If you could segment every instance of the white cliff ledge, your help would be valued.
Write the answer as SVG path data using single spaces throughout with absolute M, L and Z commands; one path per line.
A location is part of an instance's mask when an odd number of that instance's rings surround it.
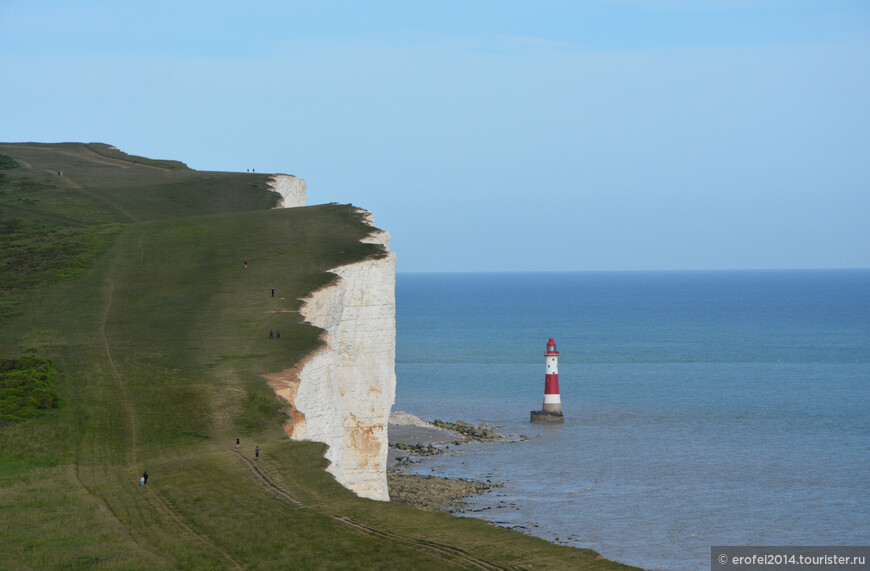
M 271 190 L 280 194 L 281 198 L 275 208 L 290 208 L 306 206 L 306 181 L 292 175 L 275 174 L 267 182 Z
M 325 330 L 321 337 L 325 344 L 296 367 L 283 373 L 266 376 L 274 390 L 293 405 L 294 410 L 286 426 L 287 433 L 292 439 L 318 441 L 329 445 L 325 455 L 331 463 L 327 469 L 343 485 L 362 497 L 385 501 L 389 500 L 386 478 L 388 446 L 387 428 L 390 410 L 395 398 L 395 253 L 389 252 L 385 258 L 365 260 L 331 269 L 339 278 L 337 282 L 314 292 L 306 299 L 301 313 L 310 323 Z M 374 229 L 363 241 L 382 244 L 388 249 L 390 236 L 387 232 Z M 371 224 L 373 217 L 363 210 Z

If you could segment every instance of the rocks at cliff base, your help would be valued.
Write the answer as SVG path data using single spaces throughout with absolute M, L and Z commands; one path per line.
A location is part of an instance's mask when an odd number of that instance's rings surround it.
M 391 444 L 390 447 L 399 450 L 407 451 L 414 454 L 424 456 L 431 456 L 442 452 L 442 449 L 436 447 L 430 444 L 426 445 L 420 444 L 413 444 L 397 443 L 395 444 Z
M 391 501 L 408 504 L 429 511 L 447 510 L 452 511 L 460 511 L 465 505 L 462 498 L 481 493 L 502 485 L 491 483 L 424 475 L 410 474 L 401 472 L 389 471 L 387 477 Z
M 432 422 L 433 426 L 454 431 L 460 433 L 466 440 L 481 441 L 496 441 L 504 438 L 504 436 L 489 428 L 483 423 L 479 425 L 473 425 L 458 419 L 455 424 L 437 419 Z
M 503 436 L 484 425 L 475 426 L 460 420 L 454 423 L 437 420 L 430 423 L 408 413 L 396 412 L 390 415 L 389 433 L 391 470 L 386 474 L 391 501 L 409 504 L 422 509 L 432 511 L 442 510 L 461 511 L 464 506 L 462 498 L 484 492 L 501 484 L 453 478 L 414 474 L 395 470 L 396 467 L 406 467 L 421 460 L 425 457 L 453 451 L 450 446 L 472 442 L 497 441 Z

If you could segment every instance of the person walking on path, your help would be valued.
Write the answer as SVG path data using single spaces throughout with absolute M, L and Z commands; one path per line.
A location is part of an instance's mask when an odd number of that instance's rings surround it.
M 242 263 L 244 263 L 244 268 L 247 269 L 248 265 L 248 263 L 246 260 Z
M 273 330 L 270 329 L 269 334 L 269 338 L 270 340 L 274 338 Z
M 280 339 L 280 330 L 276 330 L 276 339 Z
M 257 446 L 255 449 L 255 459 L 258 460 L 260 451 L 259 447 Z
M 275 291 L 273 287 L 271 290 L 271 297 L 275 298 L 274 297 Z
M 237 449 L 240 445 L 240 440 L 238 437 L 236 440 L 236 447 Z
M 140 480 L 141 485 L 143 486 L 147 483 L 148 477 L 147 471 L 143 471 L 143 474 Z

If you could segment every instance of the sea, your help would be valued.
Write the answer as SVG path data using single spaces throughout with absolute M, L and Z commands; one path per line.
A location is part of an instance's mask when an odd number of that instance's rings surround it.
M 415 465 L 415 472 L 498 482 L 504 486 L 471 498 L 464 513 L 561 544 L 594 549 L 610 559 L 648 569 L 681 570 L 710 569 L 711 545 L 870 545 L 870 270 L 822 270 L 814 271 L 759 271 L 397 274 L 397 393 L 394 408 L 425 418 L 486 424 L 512 436 L 507 442 L 464 445 Z M 544 353 L 550 336 L 557 342 L 564 425 L 529 424 L 530 411 L 542 408 L 544 384 Z

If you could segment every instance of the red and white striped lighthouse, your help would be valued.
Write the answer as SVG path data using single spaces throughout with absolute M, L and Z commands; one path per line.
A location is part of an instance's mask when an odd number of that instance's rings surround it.
M 533 422 L 563 422 L 563 418 L 558 380 L 558 359 L 559 353 L 556 349 L 556 344 L 552 336 L 547 343 L 547 349 L 545 353 L 545 386 L 543 406 L 541 411 L 532 411 L 530 421 Z
M 545 391 L 542 411 L 546 412 L 562 414 L 562 410 L 559 390 L 558 377 L 558 359 L 559 353 L 556 349 L 556 345 L 554 339 L 550 338 L 547 344 L 547 350 L 545 354 L 546 369 L 545 380 Z

